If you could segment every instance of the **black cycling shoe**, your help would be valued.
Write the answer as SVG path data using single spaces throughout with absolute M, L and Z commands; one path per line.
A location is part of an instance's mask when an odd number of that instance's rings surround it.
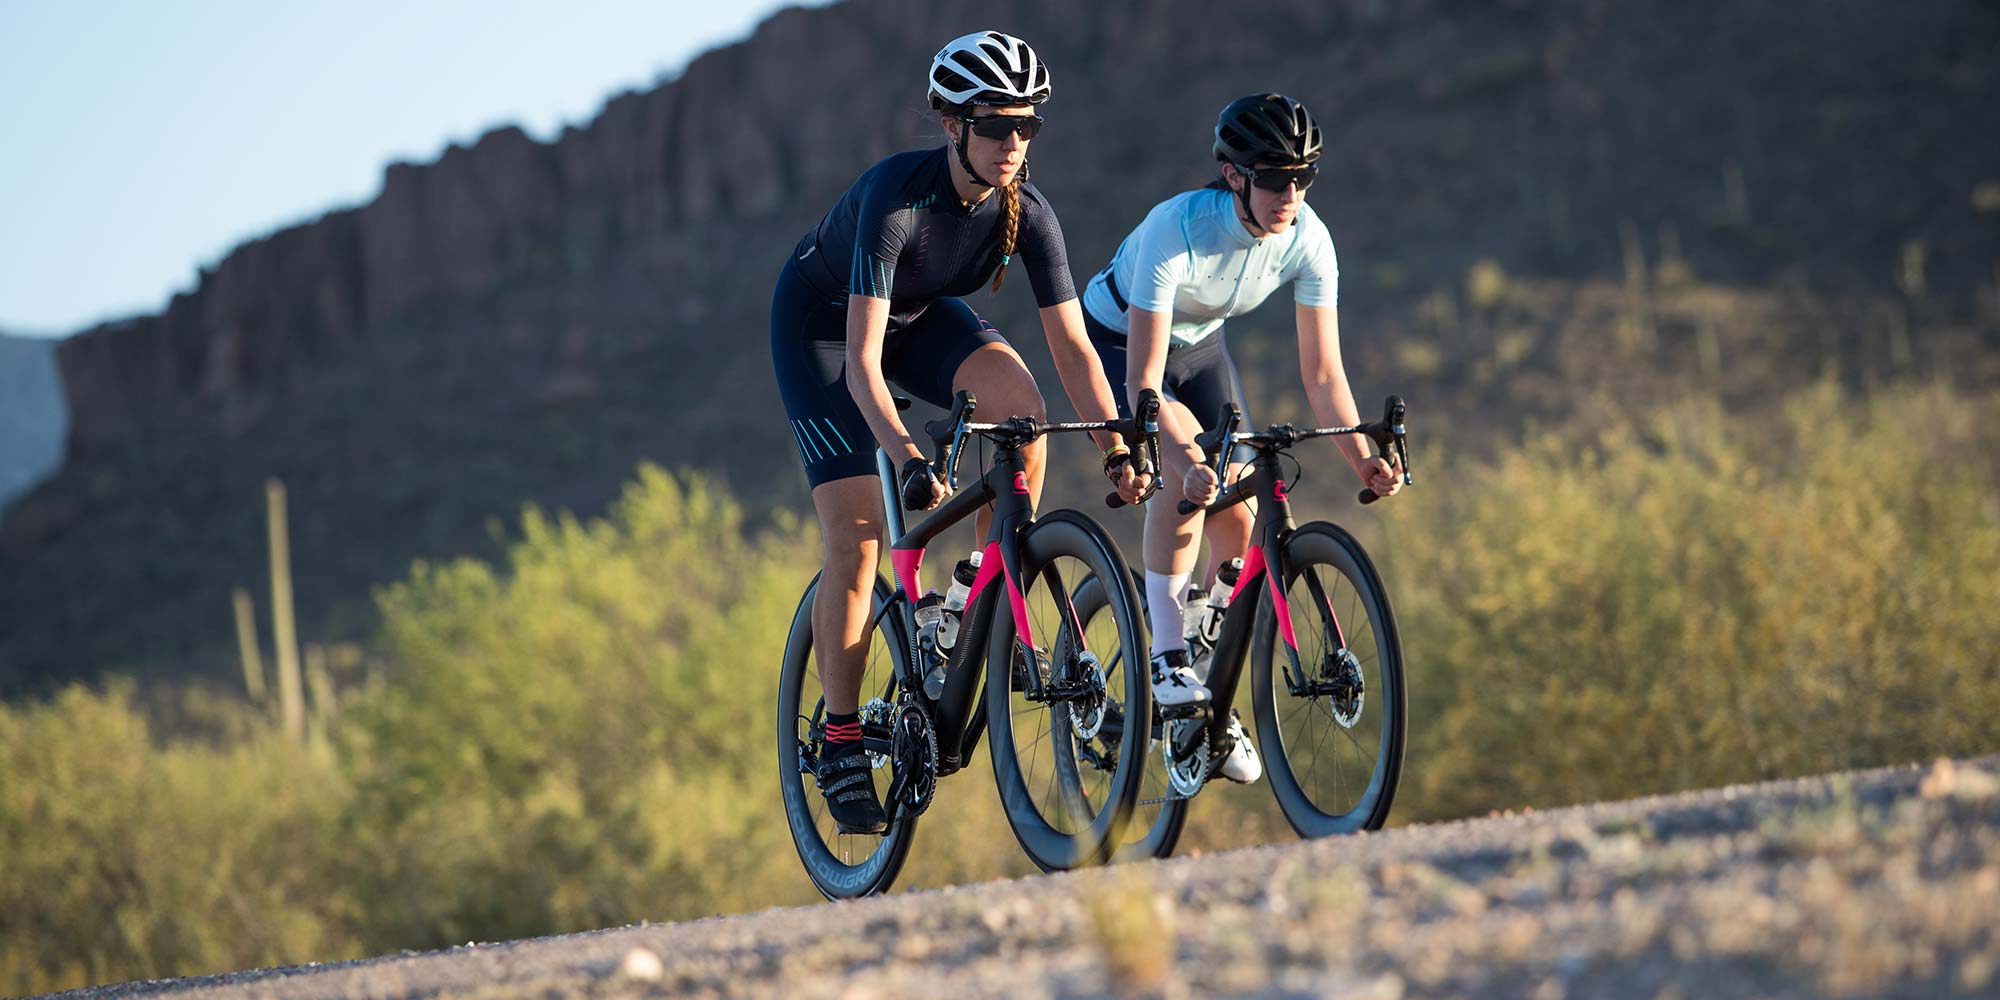
M 873 783 L 873 768 L 866 752 L 856 751 L 823 758 L 816 779 L 817 785 L 826 798 L 830 812 L 842 834 L 879 834 L 887 830 L 888 822 Z

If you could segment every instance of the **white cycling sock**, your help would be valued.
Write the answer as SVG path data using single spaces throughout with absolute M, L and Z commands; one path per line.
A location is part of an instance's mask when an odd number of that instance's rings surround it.
M 1185 649 L 1185 641 L 1182 634 L 1184 604 L 1192 574 L 1184 573 L 1169 575 L 1148 570 L 1145 575 L 1150 627 L 1151 631 L 1150 654 L 1155 655 L 1168 651 Z

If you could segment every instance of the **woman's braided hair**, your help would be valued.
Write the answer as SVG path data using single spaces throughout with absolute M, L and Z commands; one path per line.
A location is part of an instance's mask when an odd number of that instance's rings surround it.
M 1002 200 L 1003 217 L 1000 235 L 1000 265 L 996 271 L 991 290 L 996 293 L 1002 287 L 1007 266 L 1015 250 L 1018 233 L 1020 213 L 1020 178 L 1018 174 L 1015 180 L 999 190 L 998 195 Z

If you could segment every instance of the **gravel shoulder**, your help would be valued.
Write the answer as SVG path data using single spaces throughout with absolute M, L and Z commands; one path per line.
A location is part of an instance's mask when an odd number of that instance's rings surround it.
M 1389 830 L 1382 833 L 665 925 L 647 925 L 342 963 L 98 987 L 55 995 L 81 1000 L 151 996 L 296 998 L 676 995 L 821 997 L 1332 996 L 1376 998 L 1478 996 L 1661 998 L 1874 996 L 1927 997 L 2000 995 L 2000 755 Z M 950 848 L 919 836 L 918 851 Z

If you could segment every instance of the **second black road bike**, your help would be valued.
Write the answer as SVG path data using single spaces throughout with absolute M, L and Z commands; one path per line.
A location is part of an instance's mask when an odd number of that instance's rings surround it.
M 1202 790 L 1233 747 L 1230 709 L 1249 658 L 1256 740 L 1271 788 L 1289 824 L 1305 839 L 1380 828 L 1388 818 L 1402 771 L 1408 712 L 1404 661 L 1394 613 L 1377 569 L 1355 537 L 1337 525 L 1322 520 L 1295 527 L 1288 488 L 1300 480 L 1288 450 L 1307 439 L 1343 434 L 1366 434 L 1409 481 L 1404 402 L 1391 395 L 1381 420 L 1349 427 L 1299 429 L 1287 424 L 1239 433 L 1240 410 L 1227 404 L 1215 430 L 1196 438 L 1221 480 L 1226 457 L 1244 445 L 1252 453 L 1246 468 L 1205 507 L 1210 512 L 1256 500 L 1251 544 L 1232 580 L 1227 568 L 1216 585 L 1231 595 L 1221 609 L 1210 608 L 1188 646 L 1188 658 L 1213 694 L 1212 707 L 1183 718 L 1166 718 L 1156 706 L 1151 718 L 1147 771 L 1121 856 L 1169 856 L 1178 842 L 1192 797 Z M 1095 577 L 1080 584 L 1073 603 L 1086 628 L 1110 607 L 1112 589 Z M 1192 513 L 1198 506 L 1182 500 L 1181 513 Z M 1378 499 L 1364 488 L 1361 502 Z M 1294 466 L 1288 478 L 1280 459 Z

